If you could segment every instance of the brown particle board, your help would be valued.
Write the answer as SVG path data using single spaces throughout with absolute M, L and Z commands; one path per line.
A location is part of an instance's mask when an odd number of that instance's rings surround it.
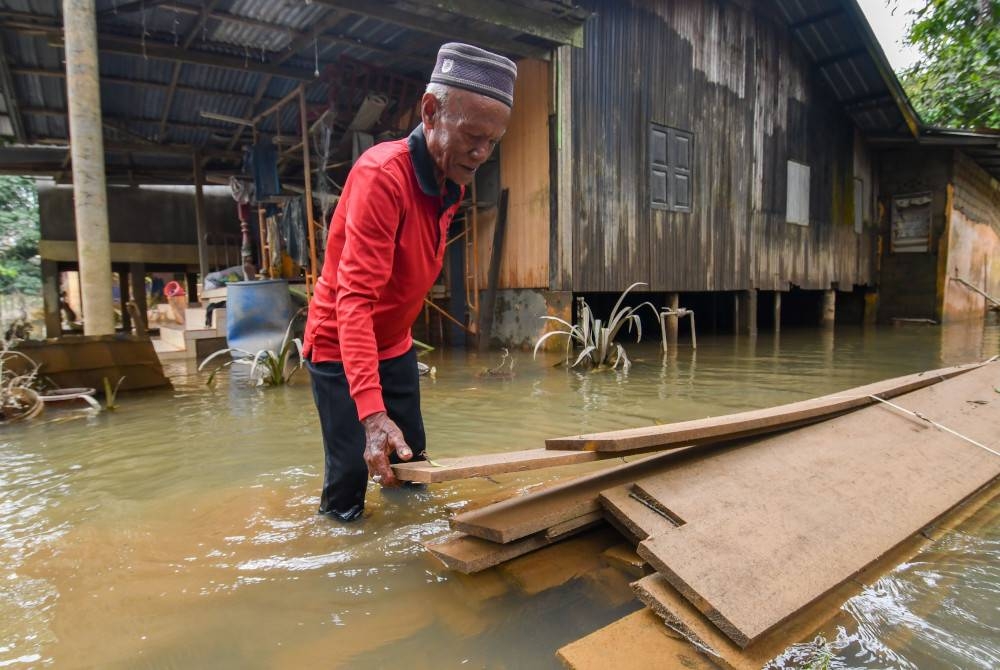
M 557 655 L 564 666 L 571 670 L 663 670 L 673 668 L 686 668 L 690 670 L 711 670 L 717 668 L 687 642 L 670 633 L 655 614 L 644 608 L 559 649 Z
M 602 552 L 602 557 L 608 565 L 628 574 L 637 579 L 646 575 L 649 568 L 648 563 L 641 557 L 636 552 L 633 547 L 626 543 L 623 543 L 610 547 Z
M 601 510 L 598 500 L 599 493 L 608 488 L 622 485 L 653 474 L 688 456 L 688 450 L 681 450 L 649 457 L 572 480 L 531 495 L 515 497 L 492 505 L 456 515 L 451 522 L 453 529 L 496 543 L 508 543 L 540 532 L 569 520 Z
M 959 507 L 954 509 L 931 525 L 914 534 L 872 563 L 852 578 L 844 581 L 745 648 L 741 648 L 718 629 L 708 618 L 677 591 L 662 575 L 652 574 L 632 584 L 639 598 L 669 626 L 714 659 L 719 666 L 736 670 L 757 670 L 794 644 L 811 639 L 839 612 L 846 601 L 895 568 L 930 547 L 947 533 L 962 524 L 964 530 L 979 517 L 969 519 L 1000 493 L 1000 481 L 994 480 Z
M 814 600 L 853 575 L 1000 474 L 1000 457 L 881 404 L 812 426 L 756 440 L 748 446 L 713 451 L 637 482 L 635 487 L 685 523 L 643 541 L 638 552 L 680 592 L 743 648 Z M 905 394 L 893 402 L 932 418 L 995 449 L 1000 448 L 1000 396 L 992 389 L 1000 385 L 1000 363 L 990 363 L 948 381 Z
M 632 482 L 624 485 L 604 490 L 600 493 L 599 501 L 606 514 L 611 516 L 618 526 L 625 528 L 630 537 L 636 538 L 640 541 L 674 527 L 674 523 L 666 517 L 651 508 L 634 496 Z
M 662 425 L 550 439 L 546 440 L 546 448 L 554 450 L 580 450 L 618 453 L 650 448 L 714 443 L 765 434 L 818 422 L 877 402 L 868 396 L 875 395 L 888 399 L 934 384 L 976 368 L 979 364 L 956 366 L 894 378 L 816 398 L 769 408 Z

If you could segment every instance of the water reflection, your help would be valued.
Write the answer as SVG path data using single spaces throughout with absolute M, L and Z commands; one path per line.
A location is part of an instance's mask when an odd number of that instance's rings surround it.
M 477 500 L 498 497 L 599 465 L 449 483 L 421 491 L 384 494 L 372 489 L 364 521 L 346 527 L 315 515 L 321 474 L 318 424 L 305 376 L 286 389 L 254 390 L 222 374 L 212 390 L 188 364 L 171 364 L 176 390 L 126 395 L 115 413 L 49 412 L 37 425 L 9 427 L 0 439 L 0 666 L 135 667 L 384 667 L 404 661 L 411 667 L 558 667 L 554 649 L 636 609 L 625 580 L 599 568 L 541 592 L 523 573 L 496 571 L 471 580 L 445 571 L 425 554 L 419 543 L 447 531 L 447 516 Z M 1000 350 L 1000 328 L 951 328 L 762 332 L 755 338 L 700 336 L 697 351 L 682 341 L 679 348 L 664 355 L 656 345 L 629 345 L 630 372 L 589 372 L 553 367 L 559 357 L 518 352 L 514 379 L 481 379 L 476 373 L 496 363 L 495 356 L 444 350 L 427 359 L 438 371 L 422 388 L 433 457 L 540 447 L 546 437 L 671 422 L 794 401 L 901 374 L 984 358 Z M 996 667 L 998 656 L 995 605 L 1000 582 L 1000 526 L 995 517 L 896 572 L 851 602 L 824 635 L 835 652 L 833 667 L 931 667 L 943 658 L 956 667 Z M 786 666 L 810 650 L 804 647 L 791 651 Z

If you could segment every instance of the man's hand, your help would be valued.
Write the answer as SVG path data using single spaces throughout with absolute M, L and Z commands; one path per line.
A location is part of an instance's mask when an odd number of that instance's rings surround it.
M 401 460 L 407 461 L 412 458 L 412 451 L 406 443 L 403 434 L 395 423 L 389 418 L 385 412 L 379 412 L 364 418 L 363 423 L 366 435 L 366 444 L 364 454 L 364 459 L 368 467 L 369 475 L 373 481 L 380 484 L 384 487 L 395 487 L 400 485 L 393 472 L 389 460 L 390 454 L 394 451 Z

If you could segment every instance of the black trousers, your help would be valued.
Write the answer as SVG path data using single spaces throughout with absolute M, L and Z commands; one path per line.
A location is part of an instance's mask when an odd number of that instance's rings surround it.
M 310 373 L 313 393 L 320 419 L 325 455 L 325 472 L 319 512 L 336 516 L 343 520 L 352 520 L 360 516 L 363 511 L 369 471 L 363 457 L 365 446 L 365 431 L 358 418 L 356 406 L 349 392 L 349 387 L 342 363 L 336 362 L 305 362 Z M 389 417 L 397 424 L 413 454 L 413 460 L 423 460 L 426 446 L 426 439 L 420 407 L 420 395 L 416 353 L 411 349 L 407 354 L 378 363 L 384 403 Z M 394 452 L 390 456 L 390 462 L 398 463 L 399 459 Z

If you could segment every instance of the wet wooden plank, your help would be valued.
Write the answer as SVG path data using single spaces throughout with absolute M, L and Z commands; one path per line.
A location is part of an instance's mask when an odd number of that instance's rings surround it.
M 617 455 L 604 455 L 596 452 L 564 451 L 541 449 L 535 449 L 498 453 L 491 453 L 449 458 L 434 459 L 433 462 L 424 461 L 396 464 L 392 466 L 396 477 L 402 481 L 407 481 L 430 484 L 468 478 L 485 476 L 590 462 Z
M 545 530 L 569 520 L 602 510 L 597 499 L 602 490 L 628 483 L 655 473 L 685 456 L 688 449 L 649 457 L 572 480 L 531 495 L 512 498 L 498 503 L 456 515 L 450 522 L 453 528 L 467 534 L 497 543 L 509 543 Z
M 904 562 L 908 561 L 958 527 L 966 531 L 996 522 L 997 514 L 979 514 L 989 502 L 1000 495 L 1000 480 L 994 480 L 959 507 L 949 512 L 933 524 L 916 533 L 869 565 L 851 579 L 844 581 L 745 648 L 741 648 L 724 634 L 700 611 L 685 598 L 660 574 L 650 575 L 633 584 L 633 588 L 640 599 L 671 628 L 714 659 L 719 666 L 739 670 L 757 670 L 794 644 L 812 639 L 839 612 L 846 601 Z
M 638 550 L 671 584 L 739 646 L 744 647 L 938 517 L 1000 474 L 1000 459 L 995 454 L 881 404 L 813 426 L 765 438 L 747 446 L 714 451 L 638 482 L 634 485 L 684 524 L 643 541 Z M 899 397 L 893 402 L 932 418 L 993 449 L 1000 449 L 1000 380 L 1000 363 L 990 363 L 953 379 Z
M 622 486 L 615 487 L 602 491 L 599 496 L 599 501 L 606 514 L 611 517 L 616 526 L 621 527 L 626 530 L 629 536 L 637 539 L 637 543 L 651 536 L 675 527 L 674 523 L 664 516 L 655 511 L 634 496 L 632 482 Z
M 868 396 L 876 395 L 887 399 L 937 383 L 976 368 L 978 364 L 949 367 L 886 380 L 820 397 L 770 408 L 655 426 L 550 439 L 546 440 L 546 448 L 554 450 L 578 450 L 620 453 L 649 448 L 713 443 L 772 433 L 821 421 L 877 402 Z
M 632 670 L 662 670 L 666 668 L 687 668 L 691 670 L 714 670 L 715 666 L 699 653 L 687 642 L 668 631 L 654 613 L 647 609 L 642 609 L 558 650 L 557 655 L 562 664 L 571 670 L 605 670 L 617 668 L 628 668 Z
M 514 542 L 502 544 L 460 533 L 456 533 L 424 543 L 425 548 L 448 568 L 466 574 L 473 574 L 504 563 L 562 540 L 589 530 L 602 523 L 602 518 L 590 514 L 574 519 L 570 519 L 563 525 L 547 529 Z

